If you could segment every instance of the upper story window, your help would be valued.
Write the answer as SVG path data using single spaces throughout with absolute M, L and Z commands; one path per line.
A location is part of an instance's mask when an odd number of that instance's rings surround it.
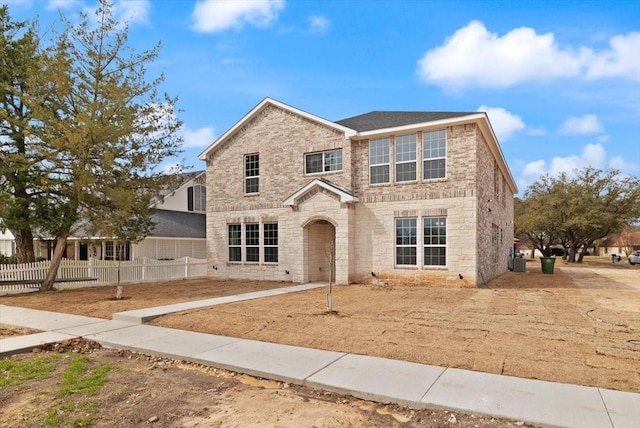
M 389 183 L 389 165 L 390 163 L 389 138 L 383 138 L 381 139 L 376 139 L 370 140 L 369 146 L 370 184 Z
M 396 136 L 395 141 L 395 170 L 396 182 L 411 181 L 416 180 L 417 163 L 416 158 L 416 152 L 417 148 L 416 141 L 416 134 L 412 134 L 410 135 Z
M 425 132 L 423 134 L 423 179 L 446 178 L 446 130 L 437 130 L 439 131 Z
M 324 172 L 338 171 L 342 171 L 342 149 L 336 149 L 317 153 L 305 154 L 305 173 L 308 174 Z
M 203 185 L 195 185 L 188 188 L 187 191 L 187 207 L 188 211 L 199 211 L 203 212 L 206 211 L 206 187 Z
M 259 154 L 252 154 L 250 155 L 245 155 L 245 182 L 244 184 L 245 194 L 259 193 Z

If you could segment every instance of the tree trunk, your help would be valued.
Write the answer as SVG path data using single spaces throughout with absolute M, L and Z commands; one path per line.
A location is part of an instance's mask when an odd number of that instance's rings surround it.
M 48 270 L 47 274 L 42 285 L 41 286 L 40 291 L 49 291 L 53 289 L 60 264 L 66 248 L 69 232 L 65 232 L 57 238 L 56 245 L 50 262 L 50 266 Z
M 32 233 L 30 229 L 20 229 L 15 231 L 16 255 L 17 263 L 30 263 L 35 261 L 35 257 L 33 241 L 33 237 Z
M 577 248 L 573 245 L 571 245 L 569 249 L 569 257 L 568 262 L 571 263 L 575 263 L 576 259 Z

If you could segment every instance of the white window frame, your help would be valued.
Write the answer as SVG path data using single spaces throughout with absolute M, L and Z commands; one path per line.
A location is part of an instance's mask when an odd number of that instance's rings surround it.
M 395 182 L 398 183 L 411 182 L 416 181 L 418 176 L 417 165 L 417 134 L 413 134 L 399 135 L 394 138 L 395 142 L 394 146 L 395 170 Z M 413 164 L 413 172 L 414 176 L 412 178 L 404 179 L 399 179 L 399 173 L 405 173 L 405 171 L 401 171 L 403 166 Z
M 317 174 L 331 172 L 337 172 L 342 171 L 343 165 L 342 148 L 338 149 L 335 149 L 305 154 L 304 159 L 305 174 Z M 320 170 L 316 171 L 309 171 L 309 165 L 308 161 L 310 157 L 316 157 L 320 155 Z
M 390 160 L 391 156 L 390 147 L 390 137 L 374 139 L 369 140 L 369 184 L 373 185 L 382 184 L 386 184 L 390 182 Z M 378 181 L 374 182 L 372 178 L 377 175 L 372 172 L 381 168 L 382 168 L 383 172 L 386 165 L 386 181 Z M 384 174 L 380 175 L 384 177 Z
M 198 184 L 193 186 L 193 211 L 206 212 L 206 186 Z
M 447 177 L 447 133 L 445 129 L 430 131 L 423 131 L 422 146 L 423 157 L 422 164 L 422 174 L 423 180 L 435 180 L 442 179 Z M 432 177 L 427 177 L 426 171 L 427 173 L 426 162 L 439 162 L 444 162 L 444 172 L 442 176 Z M 438 147 L 432 148 L 433 143 L 437 144 Z M 435 169 L 430 169 L 430 171 L 436 171 L 440 168 Z M 443 147 L 439 147 L 441 143 Z
M 244 240 L 245 246 L 244 250 L 245 254 L 245 261 L 249 263 L 258 263 L 260 260 L 260 223 L 244 223 Z M 250 249 L 257 250 L 254 258 L 250 260 Z
M 242 262 L 242 225 L 239 223 L 229 223 L 227 226 L 227 240 L 228 254 L 227 252 L 228 261 L 234 263 Z M 240 249 L 240 255 L 238 260 L 231 260 L 231 248 L 236 249 Z M 232 237 L 232 229 L 231 231 L 232 226 L 237 228 L 237 232 L 240 234 L 237 237 L 237 243 L 232 243 L 232 239 L 236 239 L 236 236 Z
M 394 225 L 394 241 L 395 245 L 394 258 L 395 267 L 417 267 L 419 258 L 418 249 L 418 240 L 417 217 L 408 217 L 406 218 L 395 218 Z M 414 255 L 409 257 L 415 258 L 415 263 L 400 263 L 398 249 L 414 248 Z M 399 226 L 403 229 L 413 229 L 413 235 L 398 234 Z M 404 241 L 409 238 L 409 243 Z M 413 221 L 413 224 L 409 223 Z
M 244 193 L 248 195 L 255 194 L 259 193 L 259 189 L 260 167 L 259 162 L 260 162 L 258 153 L 251 154 L 244 155 Z M 255 190 L 248 191 L 250 183 L 252 183 L 255 179 Z M 249 162 L 252 162 L 258 166 L 251 168 L 249 166 Z
M 422 263 L 423 267 L 438 267 L 436 268 L 446 267 L 448 262 L 447 257 L 447 240 L 448 230 L 446 217 L 439 216 L 437 217 L 423 217 L 422 223 L 423 229 L 423 246 Z M 436 257 L 444 257 L 444 263 L 428 264 L 426 258 L 427 248 L 434 249 L 444 250 L 444 255 Z M 427 222 L 430 222 L 429 227 L 431 229 L 435 228 L 444 229 L 444 234 L 439 233 L 427 235 Z
M 278 230 L 279 230 L 277 222 L 271 222 L 269 223 L 263 223 L 262 230 L 263 228 L 263 241 L 264 263 L 268 263 L 277 264 L 279 261 L 279 234 Z M 267 249 L 275 249 L 275 260 L 267 260 Z M 274 237 L 272 233 L 268 233 L 266 225 L 275 226 L 275 229 L 268 232 L 276 232 Z

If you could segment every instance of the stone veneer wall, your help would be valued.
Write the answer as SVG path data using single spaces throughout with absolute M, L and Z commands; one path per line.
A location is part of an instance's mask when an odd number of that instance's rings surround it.
M 447 179 L 369 186 L 368 140 L 347 142 L 341 133 L 270 105 L 209 156 L 207 164 L 207 236 L 211 275 L 226 278 L 264 279 L 303 282 L 322 276 L 319 252 L 304 246 L 320 229 L 304 227 L 315 220 L 326 220 L 336 226 L 336 283 L 373 282 L 372 271 L 379 280 L 395 283 L 460 285 L 471 286 L 482 284 L 506 270 L 506 257 L 513 238 L 513 199 L 501 174 L 498 187 L 494 187 L 495 162 L 476 124 L 447 127 Z M 448 224 L 447 268 L 442 269 L 415 267 L 395 268 L 395 217 L 416 217 L 421 232 L 420 219 L 425 216 L 446 216 Z M 270 222 L 277 221 L 279 225 L 279 264 L 227 263 L 227 223 Z M 341 205 L 335 194 L 321 190 L 309 196 L 294 209 L 282 207 L 282 201 L 316 177 L 323 177 L 353 190 L 359 202 Z M 339 148 L 343 148 L 343 172 L 304 176 L 304 153 Z M 243 196 L 244 155 L 260 152 L 260 194 L 253 196 Z M 492 224 L 500 228 L 497 263 L 492 256 Z M 495 197 L 495 189 L 501 189 L 501 198 Z M 391 178 L 395 174 L 391 163 Z M 419 163 L 423 155 L 418 152 Z
M 342 133 L 276 107 L 268 106 L 222 145 L 209 154 L 207 162 L 207 230 L 209 274 L 224 278 L 250 278 L 301 282 L 305 281 L 302 220 L 300 212 L 281 206 L 284 200 L 314 178 L 323 177 L 348 188 L 351 188 L 351 150 Z M 261 223 L 277 221 L 279 225 L 279 260 L 278 264 L 260 263 L 228 263 L 227 223 Z M 304 153 L 343 148 L 343 171 L 333 173 L 304 175 Z M 244 154 L 260 153 L 260 192 L 255 195 L 244 195 Z M 324 212 L 349 227 L 340 214 L 340 203 L 329 197 L 329 202 L 321 194 L 302 204 L 307 210 L 316 210 L 314 215 L 320 216 Z M 348 269 L 343 268 L 344 273 L 338 272 L 343 278 L 343 283 L 347 281 Z M 331 207 L 320 207 L 328 203 Z
M 477 164 L 479 173 L 477 179 L 477 192 L 478 196 L 477 213 L 478 223 L 476 232 L 478 245 L 478 285 L 484 284 L 508 270 L 508 259 L 513 246 L 514 231 L 513 218 L 513 195 L 508 186 L 503 172 L 499 167 L 487 144 L 479 132 L 477 138 Z

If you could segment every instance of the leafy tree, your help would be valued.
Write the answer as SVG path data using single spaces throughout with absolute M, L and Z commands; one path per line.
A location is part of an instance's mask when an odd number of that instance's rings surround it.
M 516 233 L 538 233 L 549 239 L 548 244 L 561 242 L 569 249 L 569 262 L 581 262 L 584 253 L 577 250 L 591 247 L 596 241 L 621 230 L 627 225 L 636 222 L 640 219 L 640 181 L 637 177 L 621 175 L 619 171 L 614 169 L 604 171 L 588 167 L 577 171 L 573 177 L 563 173 L 556 177 L 545 175 L 527 189 L 523 203 L 527 210 L 523 213 L 522 207 L 516 209 Z
M 547 208 L 545 198 L 537 196 L 529 196 L 522 200 L 517 198 L 514 200 L 515 232 L 515 236 L 523 238 L 529 242 L 532 246 L 532 258 L 536 249 L 542 254 L 546 256 L 550 256 L 550 246 L 557 242 L 559 238 L 555 222 Z
M 33 262 L 35 259 L 32 228 L 33 204 L 37 195 L 33 183 L 38 181 L 38 158 L 34 156 L 33 141 L 29 138 L 31 123 L 31 110 L 24 102 L 25 95 L 35 90 L 28 83 L 28 78 L 39 72 L 38 38 L 34 23 L 22 22 L 11 22 L 8 6 L 0 6 L 0 227 L 10 229 L 15 235 L 17 263 Z
M 48 90 L 43 95 L 30 100 L 37 123 L 35 131 L 44 177 L 39 184 L 44 197 L 37 201 L 38 225 L 50 233 L 56 242 L 49 270 L 41 290 L 51 290 L 69 238 L 80 219 L 100 229 L 102 233 L 112 233 L 119 239 L 135 240 L 143 238 L 150 228 L 148 205 L 163 184 L 165 176 L 155 170 L 163 160 L 180 152 L 181 139 L 176 132 L 182 123 L 174 117 L 175 98 L 157 96 L 163 76 L 147 81 L 147 65 L 157 58 L 159 46 L 139 54 L 127 45 L 128 28 L 114 19 L 112 6 L 107 0 L 101 0 L 93 18 L 86 14 L 81 14 L 80 24 L 73 25 L 63 17 L 64 29 L 44 56 L 40 85 Z

